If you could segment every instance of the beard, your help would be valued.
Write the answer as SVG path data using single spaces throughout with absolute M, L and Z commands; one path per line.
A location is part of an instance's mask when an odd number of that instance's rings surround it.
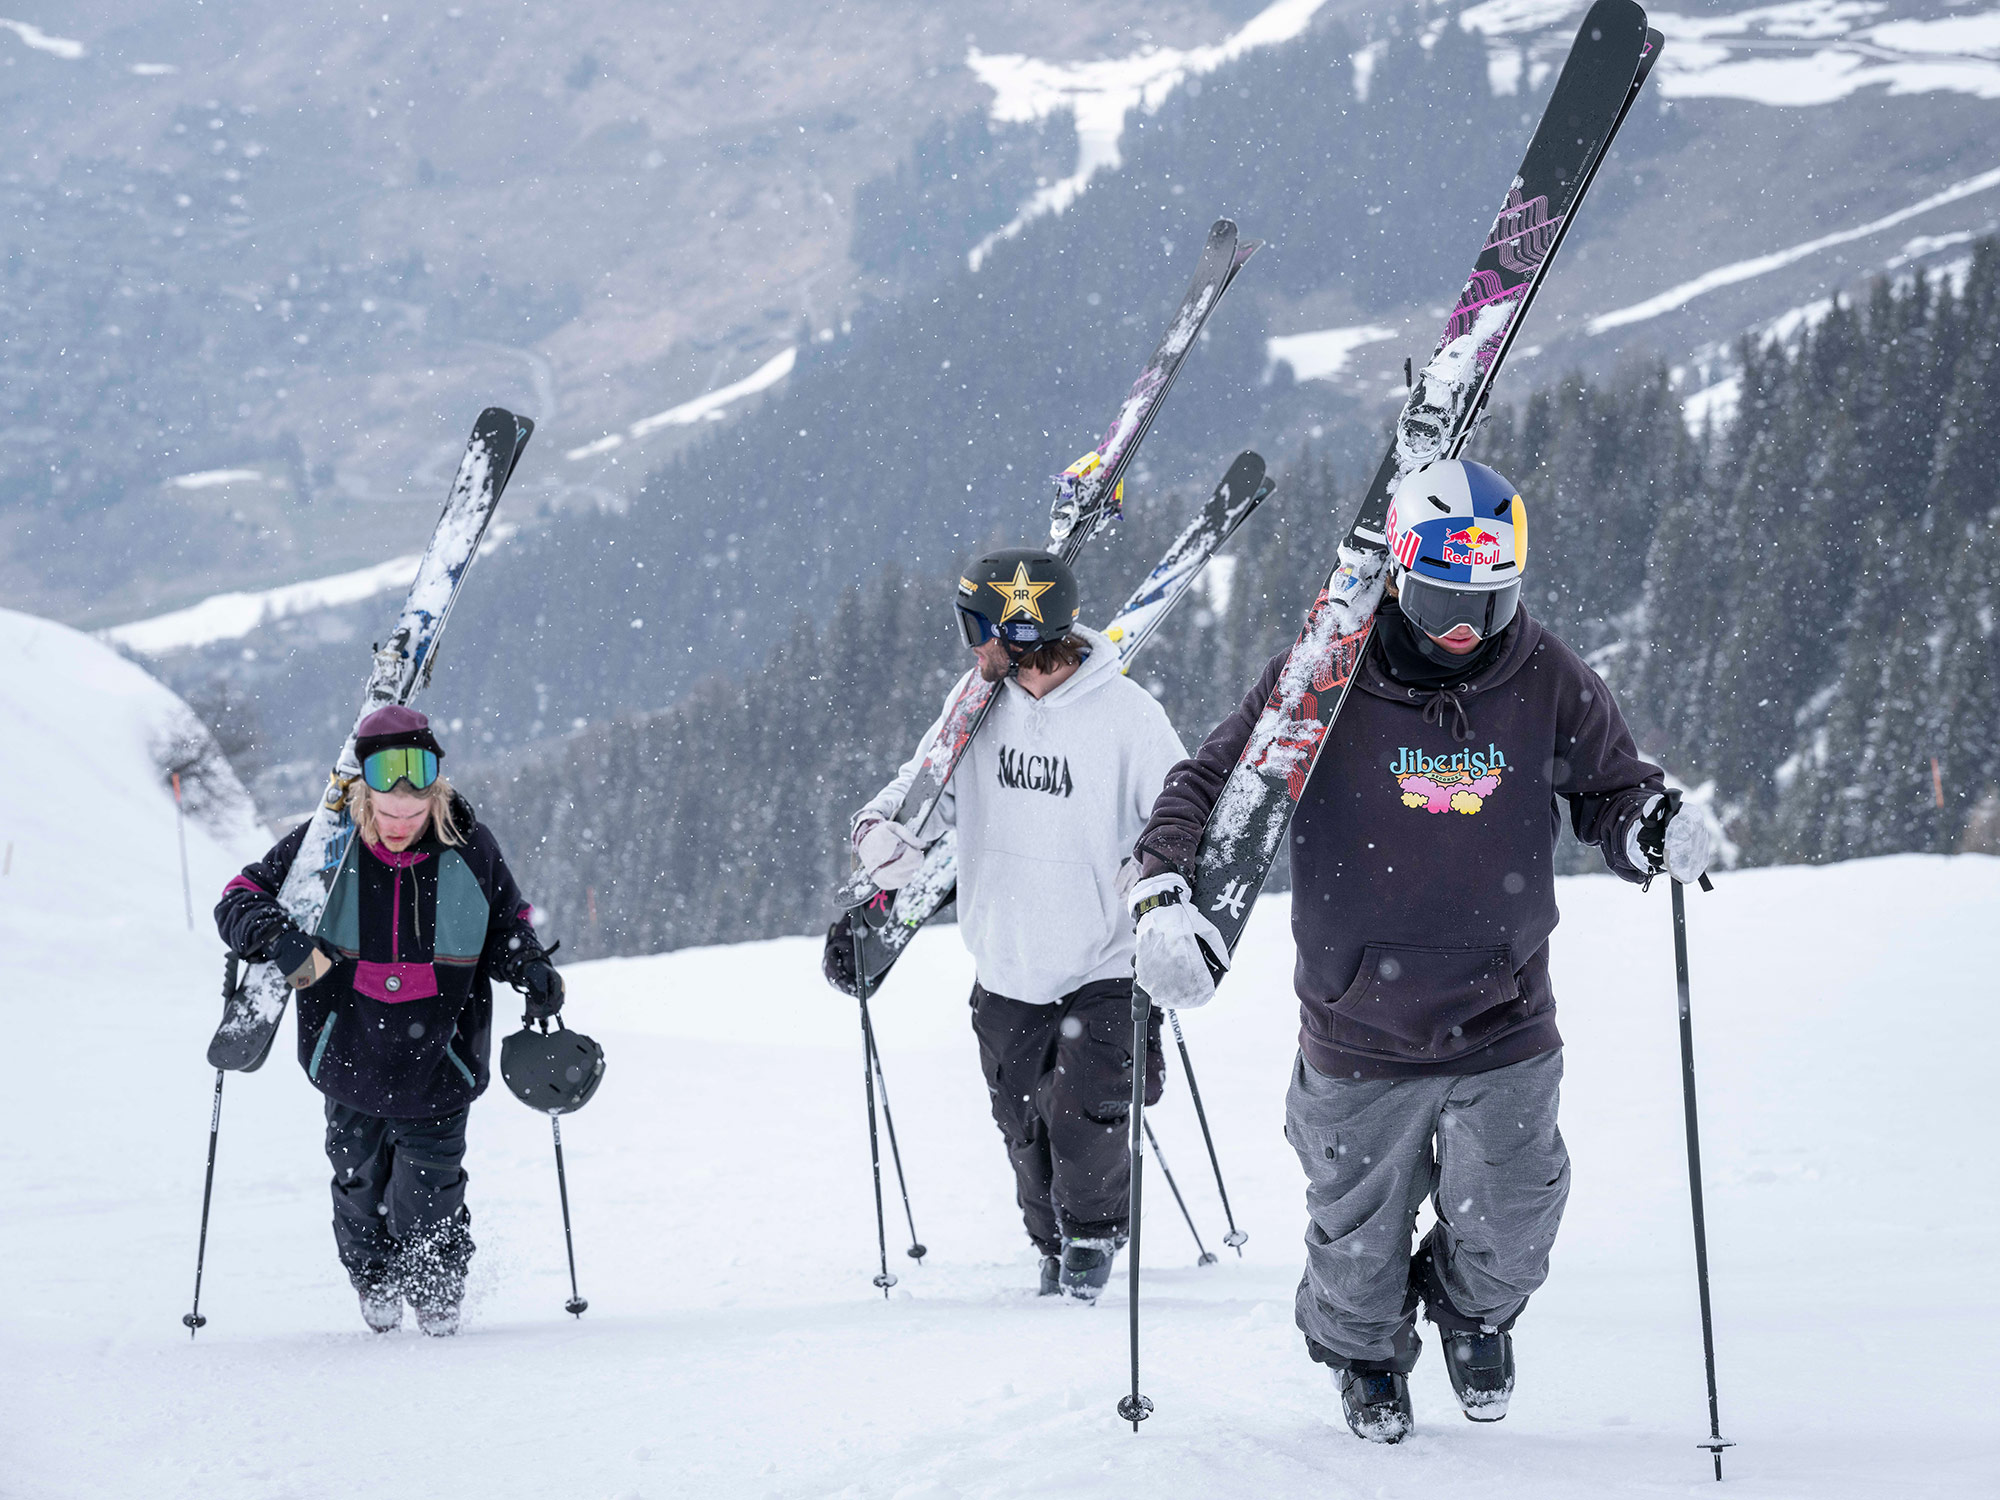
M 1012 663 L 1004 657 L 996 662 L 982 652 L 977 658 L 977 666 L 980 678 L 986 683 L 996 684 L 1004 681 L 1012 673 Z

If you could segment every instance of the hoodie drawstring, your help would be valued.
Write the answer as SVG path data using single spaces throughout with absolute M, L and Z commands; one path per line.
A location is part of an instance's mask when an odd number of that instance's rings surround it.
M 1455 716 L 1451 730 L 1454 742 L 1461 744 L 1468 743 L 1472 737 L 1469 718 L 1457 691 L 1439 688 L 1425 705 L 1422 716 L 1425 723 L 1442 728 L 1447 704 Z

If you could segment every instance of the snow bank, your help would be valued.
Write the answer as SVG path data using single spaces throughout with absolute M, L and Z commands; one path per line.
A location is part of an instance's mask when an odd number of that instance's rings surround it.
M 423 555 L 411 554 L 356 570 L 258 591 L 232 591 L 214 595 L 186 608 L 99 631 L 102 639 L 144 655 L 156 656 L 243 637 L 278 619 L 354 603 L 381 595 L 406 591 L 415 578 Z M 481 555 L 506 542 L 519 528 L 505 523 L 493 523 L 481 547 Z
M 1267 358 L 1270 371 L 1280 363 L 1289 364 L 1296 380 L 1330 380 L 1344 370 L 1354 352 L 1366 345 L 1398 337 L 1400 330 L 1381 325 L 1355 325 L 1291 335 L 1274 336 L 1267 339 Z
M 789 347 L 743 379 L 633 423 L 624 434 L 608 434 L 591 442 L 566 451 L 565 457 L 572 461 L 587 459 L 621 446 L 628 440 L 637 441 L 665 427 L 692 425 L 701 421 L 722 419 L 728 407 L 745 397 L 768 389 L 790 374 L 796 363 L 797 349 Z
M 227 876 L 267 843 L 248 798 L 185 703 L 137 666 L 87 635 L 35 617 L 0 608 L 0 844 L 0 948 L 15 979 L 6 988 L 14 1020 L 69 1014 L 117 1000 L 150 1004 L 156 999 L 148 974 L 214 973 L 208 989 L 219 994 L 220 961 L 206 913 Z M 197 931 L 188 932 L 169 767 L 186 765 L 185 788 L 201 783 L 186 830 Z
M 989 111 L 994 121 L 1016 123 L 1040 120 L 1064 108 L 1073 112 L 1079 143 L 1077 166 L 1070 175 L 1038 190 L 1007 225 L 987 236 L 969 252 L 968 263 L 975 272 L 996 244 L 1019 234 L 1028 223 L 1045 214 L 1062 212 L 1082 193 L 1098 170 L 1115 169 L 1122 160 L 1119 145 L 1126 116 L 1136 106 L 1155 111 L 1178 86 L 1251 51 L 1291 40 L 1304 31 L 1325 0 L 1275 0 L 1221 43 L 1182 50 L 1149 45 L 1125 57 L 1056 63 L 1019 54 L 986 54 L 972 47 L 966 64 L 995 94 Z

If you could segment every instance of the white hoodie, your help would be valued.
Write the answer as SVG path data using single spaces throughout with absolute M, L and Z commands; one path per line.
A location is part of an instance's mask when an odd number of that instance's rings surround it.
M 1135 943 L 1119 886 L 1120 867 L 1143 830 L 1167 771 L 1187 753 L 1163 710 L 1146 690 L 1122 675 L 1118 649 L 1096 630 L 1078 628 L 1091 653 L 1074 674 L 1038 701 L 1009 678 L 941 798 L 936 818 L 956 830 L 960 937 L 975 959 L 979 981 L 988 991 L 1031 1004 L 1052 1004 L 1090 981 L 1131 976 Z M 895 778 L 863 811 L 891 817 L 942 722 L 942 715 Z

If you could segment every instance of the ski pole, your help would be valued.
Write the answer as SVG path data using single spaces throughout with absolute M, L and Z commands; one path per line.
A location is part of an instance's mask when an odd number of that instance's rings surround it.
M 1191 1096 L 1217 1183 L 1218 1191 L 1229 1227 L 1223 1241 L 1241 1256 L 1243 1244 L 1247 1242 L 1248 1234 L 1238 1229 L 1234 1221 L 1216 1152 L 1187 1047 L 1177 1013 L 1171 1009 L 1167 1011 L 1188 1082 Z
M 1676 879 L 1671 884 L 1686 1134 L 1694 1238 L 1711 1434 L 1709 1441 L 1696 1445 L 1712 1452 L 1716 1482 L 1722 1479 L 1722 1449 L 1734 1445 L 1719 1436 L 1719 1413 L 1698 1131 L 1683 883 Z
M 880 1288 L 886 1300 L 897 1279 L 888 1269 L 886 1254 L 886 1224 L 884 1212 L 879 1144 L 877 1129 L 875 1083 L 875 1061 L 872 1033 L 867 1010 L 868 985 L 859 932 L 859 923 L 850 919 L 850 937 L 861 1016 L 864 1045 L 864 1079 L 878 1235 L 878 1245 L 880 1269 L 872 1284 Z
M 928 1248 L 917 1237 L 889 1100 L 878 1046 L 875 1042 L 870 1015 L 865 1000 L 861 1007 L 864 1032 L 880 1096 L 882 1120 L 888 1137 L 911 1240 L 907 1255 L 920 1263 Z
M 560 1134 L 560 1116 L 552 1111 L 550 1115 L 559 1187 L 559 1193 L 564 1225 L 566 1251 L 572 1290 L 571 1298 L 565 1303 L 565 1310 L 579 1319 L 589 1304 L 578 1292 L 570 1214 L 566 1185 L 566 1174 Z
M 180 772 L 175 770 L 172 774 L 172 786 L 176 808 L 177 834 L 187 927 L 191 933 L 194 929 L 189 871 L 185 833 L 185 819 Z
M 189 1328 L 191 1341 L 208 1320 L 198 1312 L 205 1259 L 205 1249 L 210 1213 L 225 1071 L 218 1067 L 215 1080 L 197 1255 L 197 1262 L 191 1311 L 182 1317 L 183 1324 Z M 224 994 L 226 1004 L 234 995 L 237 987 L 239 962 L 232 951 L 226 959 Z
M 1198 1266 L 1206 1266 L 1216 1263 L 1217 1257 L 1207 1251 L 1201 1240 L 1198 1230 L 1162 1152 L 1151 1124 L 1148 1120 L 1144 1126 L 1145 1137 L 1196 1243 L 1199 1253 Z
M 1130 1422 L 1136 1435 L 1140 1422 L 1152 1414 L 1154 1404 L 1139 1391 L 1139 1306 L 1141 1251 L 1142 1175 L 1143 1169 L 1142 1136 L 1145 1104 L 1147 1027 L 1151 1009 L 1150 997 L 1135 983 L 1132 998 L 1132 1094 L 1129 1107 L 1128 1134 L 1129 1176 L 1128 1201 L 1129 1251 L 1129 1317 L 1131 1392 L 1117 1403 L 1118 1416 Z

